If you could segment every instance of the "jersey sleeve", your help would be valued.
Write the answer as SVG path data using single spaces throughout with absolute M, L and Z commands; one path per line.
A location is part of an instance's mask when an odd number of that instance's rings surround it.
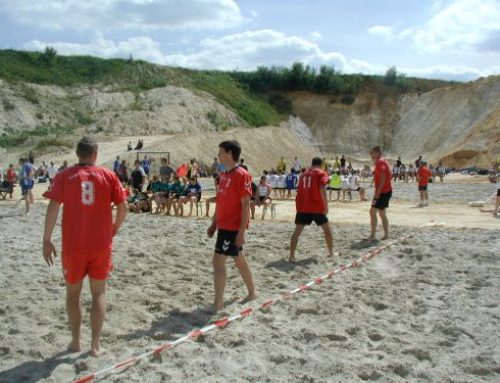
M 241 199 L 245 198 L 246 197 L 250 197 L 252 194 L 252 181 L 251 176 L 247 173 L 246 173 L 241 176 L 241 178 L 239 190 L 239 195 Z
M 43 197 L 50 199 L 59 203 L 63 203 L 64 197 L 64 182 L 63 173 L 59 173 L 61 174 L 56 175 L 50 188 L 50 189 L 43 193 Z
M 119 204 L 125 201 L 127 197 L 126 192 L 118 178 L 115 174 L 112 174 L 112 186 L 111 199 L 114 204 Z
M 328 175 L 326 172 L 322 172 L 320 175 L 319 179 L 319 183 L 320 187 L 323 187 L 327 185 L 329 180 Z

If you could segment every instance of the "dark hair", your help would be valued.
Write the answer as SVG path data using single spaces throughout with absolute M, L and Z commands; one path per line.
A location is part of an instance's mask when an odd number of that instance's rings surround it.
M 312 166 L 321 166 L 323 162 L 324 161 L 320 158 L 318 157 L 314 157 L 316 158 L 313 158 L 312 162 Z
M 382 153 L 382 151 L 380 147 L 381 146 L 376 146 L 372 148 L 371 151 L 371 152 Z
M 222 148 L 226 153 L 231 152 L 233 160 L 236 162 L 238 161 L 241 153 L 241 147 L 239 143 L 235 140 L 230 140 L 228 141 L 224 141 L 219 144 L 219 148 Z
M 92 138 L 88 137 L 84 137 L 78 142 L 77 146 L 76 151 L 77 156 L 81 158 L 86 159 L 90 158 L 93 154 L 97 152 L 98 148 L 97 144 Z

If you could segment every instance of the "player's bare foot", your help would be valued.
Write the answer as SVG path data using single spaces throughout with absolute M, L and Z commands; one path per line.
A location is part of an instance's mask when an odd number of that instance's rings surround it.
M 90 355 L 96 358 L 105 353 L 105 350 L 99 345 L 91 345 Z
M 80 342 L 73 341 L 68 345 L 67 350 L 71 352 L 80 352 L 82 350 L 81 347 Z
M 296 256 L 290 256 L 288 260 L 289 263 L 296 263 L 297 261 L 295 257 Z
M 389 236 L 385 236 L 380 239 L 383 241 L 390 239 L 389 238 Z
M 378 240 L 375 238 L 370 236 L 370 237 L 365 238 L 361 241 L 366 242 L 375 242 Z
M 245 304 L 249 302 L 257 299 L 257 294 L 253 293 L 251 293 L 246 297 L 238 302 L 240 304 Z

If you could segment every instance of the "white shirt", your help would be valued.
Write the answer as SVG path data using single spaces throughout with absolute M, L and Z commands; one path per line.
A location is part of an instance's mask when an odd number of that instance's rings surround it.
M 280 175 L 279 174 L 277 186 L 279 188 L 286 188 L 286 175 L 282 175 L 284 174 Z
M 342 190 L 346 190 L 350 189 L 350 186 L 349 177 L 345 176 L 342 176 L 341 184 L 341 188 Z
M 261 197 L 267 197 L 268 193 L 268 189 L 269 185 L 268 184 L 264 185 L 260 184 L 258 186 L 258 196 Z
M 297 170 L 301 170 L 301 164 L 299 160 L 296 160 L 293 165 L 294 169 Z
M 275 174 L 270 174 L 269 177 L 268 181 L 272 188 L 277 188 L 278 186 L 278 184 L 279 176 Z
M 349 180 L 350 185 L 350 189 L 352 190 L 356 190 L 359 186 L 358 185 L 358 176 L 356 175 L 352 175 Z
M 54 165 L 55 166 L 49 166 L 47 169 L 48 174 L 49 178 L 53 179 L 56 175 L 58 171 L 58 167 Z

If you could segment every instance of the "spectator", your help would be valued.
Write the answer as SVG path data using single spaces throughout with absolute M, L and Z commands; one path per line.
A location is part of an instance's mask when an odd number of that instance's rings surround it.
M 294 157 L 293 168 L 297 170 L 302 168 L 301 163 L 298 159 L 298 157 L 296 156 Z
M 127 146 L 127 151 L 131 151 L 133 149 L 131 141 L 130 140 Z
M 251 219 L 255 219 L 254 214 L 255 216 L 255 207 L 263 206 L 265 211 L 271 203 L 272 201 L 271 195 L 272 189 L 271 185 L 267 181 L 266 177 L 262 176 L 258 185 L 257 186 L 257 193 L 256 198 L 252 201 L 250 205 L 251 211 Z M 262 220 L 264 217 L 264 212 L 262 215 Z
M 139 160 L 136 160 L 134 164 L 135 168 L 132 172 L 131 174 L 132 188 L 141 192 L 142 192 L 143 187 L 146 182 L 146 174 L 144 170 L 141 166 Z
M 35 170 L 34 166 L 30 162 L 25 159 L 20 159 L 20 165 L 22 166 L 21 171 L 20 182 L 22 190 L 22 194 L 25 200 L 26 214 L 28 214 L 30 210 L 31 205 L 34 204 L 34 197 L 32 191 L 34 184 L 34 178 Z
M 119 179 L 122 183 L 123 185 L 127 185 L 129 182 L 128 170 L 128 166 L 125 159 L 123 159 L 120 164 L 118 168 L 118 174 L 117 174 Z
M 190 205 L 190 209 L 189 216 L 193 216 L 192 215 L 194 204 L 197 204 L 201 199 L 202 188 L 195 177 L 191 177 L 187 186 L 185 195 L 181 197 L 179 202 L 180 206 L 181 217 L 183 214 L 183 205 L 189 201 Z
M 118 174 L 118 169 L 120 165 L 120 156 L 116 156 L 116 158 L 113 163 L 113 172 L 116 174 Z
M 141 162 L 141 165 L 145 173 L 149 180 L 150 171 L 151 167 L 151 162 L 148 158 L 146 154 Z
M 160 174 L 160 180 L 163 182 L 167 182 L 170 180 L 171 176 L 175 174 L 175 170 L 171 167 L 167 159 L 168 158 L 162 158 L 160 164 L 159 172 Z
M 298 179 L 295 168 L 292 168 L 290 172 L 286 177 L 287 198 L 291 198 L 292 196 L 292 190 L 296 189 Z
M 16 172 L 15 172 L 13 164 L 9 164 L 9 167 L 7 171 L 7 181 L 10 187 L 9 188 L 9 194 L 11 199 L 12 197 L 14 184 L 16 180 Z
M 52 183 L 54 178 L 58 172 L 58 167 L 54 165 L 54 162 L 52 161 L 51 160 L 50 165 L 47 169 L 48 179 L 49 177 L 50 186 Z
M 286 164 L 284 160 L 284 157 L 281 157 L 277 165 L 276 170 L 279 172 L 286 172 Z

